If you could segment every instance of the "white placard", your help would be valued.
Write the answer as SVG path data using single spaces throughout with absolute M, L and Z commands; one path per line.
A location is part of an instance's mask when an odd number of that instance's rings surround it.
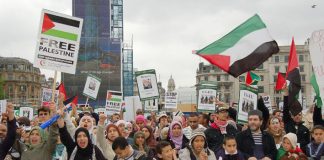
M 157 83 L 156 77 L 155 70 L 147 70 L 143 71 L 135 72 L 137 83 L 138 85 L 138 89 L 140 97 L 141 100 L 156 99 L 159 97 L 159 93 Z
M 121 92 L 117 91 L 107 91 L 106 104 L 106 113 L 109 115 L 113 115 L 115 113 L 120 113 L 123 100 L 123 96 Z
M 20 107 L 20 109 L 19 116 L 22 117 L 28 117 L 30 121 L 31 120 L 33 119 L 33 108 L 29 107 Z
M 66 73 L 75 74 L 76 66 L 78 58 L 79 43 L 80 41 L 83 19 L 51 11 L 43 9 L 41 15 L 37 41 L 36 52 L 34 62 L 34 66 L 36 67 L 58 71 Z
M 90 98 L 95 100 L 97 97 L 98 92 L 100 87 L 101 81 L 101 79 L 93 75 L 89 74 L 87 78 L 83 92 L 84 95 L 89 97 Z
M 313 69 L 314 75 L 315 73 L 317 83 L 319 87 L 320 95 L 322 99 L 322 102 L 324 102 L 324 30 L 319 30 L 313 32 L 310 38 L 309 45 L 309 49 L 312 62 Z M 324 114 L 324 106 L 322 106 L 322 114 Z
M 272 105 L 271 104 L 271 100 L 270 96 L 266 95 L 268 96 L 262 96 L 263 101 L 265 106 L 268 108 L 270 114 L 274 113 L 273 112 Z
M 127 121 L 133 121 L 135 120 L 136 112 L 137 109 L 142 109 L 142 104 L 140 100 L 139 96 L 127 96 L 129 97 L 125 97 L 125 108 L 124 119 Z
M 42 106 L 49 106 L 49 104 L 52 100 L 52 89 L 44 88 L 42 88 Z M 58 100 L 56 99 L 58 99 L 59 91 L 57 90 L 55 90 L 55 94 L 54 101 L 57 105 L 58 104 Z
M 6 110 L 7 100 L 0 100 L 0 118 L 2 114 L 2 113 L 6 113 Z
M 241 84 L 240 89 L 239 103 L 238 114 L 238 122 L 241 123 L 246 123 L 248 120 L 248 113 L 249 111 L 257 109 L 257 99 L 258 101 L 257 92 L 257 88 L 252 87 L 244 84 Z
M 199 90 L 198 103 L 198 112 L 214 112 L 215 110 L 215 105 L 217 93 L 218 92 L 214 89 L 201 89 Z
M 166 92 L 165 97 L 165 109 L 177 109 L 177 92 Z
M 106 110 L 105 108 L 97 108 L 93 111 L 98 114 L 98 115 L 103 114 L 107 115 Z
M 148 100 L 144 101 L 144 111 L 148 112 L 157 111 L 158 111 L 158 99 L 150 99 L 152 100 Z

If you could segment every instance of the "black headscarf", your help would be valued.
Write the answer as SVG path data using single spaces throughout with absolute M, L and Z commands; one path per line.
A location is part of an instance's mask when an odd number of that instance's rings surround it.
M 75 132 L 75 142 L 77 146 L 77 151 L 76 155 L 84 157 L 92 157 L 93 151 L 93 145 L 91 140 L 90 135 L 87 129 L 85 128 L 79 127 L 81 128 L 78 128 Z M 87 144 L 86 148 L 82 148 L 78 145 L 77 140 L 78 135 L 82 132 L 85 133 L 86 137 L 87 135 L 88 141 L 88 146 Z

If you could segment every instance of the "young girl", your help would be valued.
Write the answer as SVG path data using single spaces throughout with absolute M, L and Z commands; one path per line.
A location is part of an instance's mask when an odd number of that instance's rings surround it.
M 143 132 L 139 131 L 134 134 L 134 144 L 132 145 L 133 149 L 135 149 L 139 151 L 145 152 L 147 157 L 149 158 L 153 158 L 154 157 L 154 153 L 152 149 L 151 149 L 146 145 L 145 138 L 145 134 Z
M 296 134 L 292 133 L 288 133 L 283 137 L 283 141 L 280 148 L 279 149 L 277 155 L 277 160 L 307 160 L 307 157 L 297 145 L 297 138 Z
M 244 160 L 244 158 L 243 154 L 239 151 L 237 149 L 237 144 L 234 136 L 227 136 L 224 138 L 223 147 L 223 148 L 219 150 L 216 154 L 216 159 L 219 160 Z

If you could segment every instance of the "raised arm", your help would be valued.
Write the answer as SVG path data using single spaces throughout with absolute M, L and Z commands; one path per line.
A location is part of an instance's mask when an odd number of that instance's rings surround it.
M 261 128 L 261 130 L 265 130 L 267 127 L 268 121 L 270 116 L 268 108 L 265 106 L 264 102 L 262 97 L 261 96 L 258 100 L 258 102 L 257 109 L 261 111 L 263 115 L 263 122 Z
M 313 116 L 313 120 L 314 126 L 317 125 L 323 125 L 324 127 L 324 120 L 322 118 L 321 111 L 321 107 L 319 107 L 315 105 L 314 110 Z
M 66 148 L 68 153 L 72 153 L 73 149 L 76 147 L 76 143 L 75 143 L 70 135 L 67 130 L 66 126 L 64 124 L 64 120 L 61 118 L 59 118 L 57 122 L 58 123 L 60 136 L 61 141 Z
M 58 127 L 56 123 L 55 123 L 51 125 L 49 129 L 49 135 L 47 139 L 47 141 L 45 145 L 45 147 L 48 151 L 48 153 L 53 153 L 56 147 L 58 135 L 59 135 L 58 131 Z
M 16 132 L 16 121 L 14 116 L 14 112 L 12 103 L 8 103 L 7 106 L 6 111 L 7 113 L 3 114 L 7 116 L 9 121 L 7 122 L 7 126 L 8 130 L 6 136 L 6 137 L 0 145 L 0 155 L 1 155 L 0 159 L 4 159 L 7 153 L 14 143 L 15 142 Z
M 107 118 L 108 117 L 104 114 L 100 114 L 99 117 L 98 128 L 96 140 L 97 140 L 97 144 L 98 144 L 100 148 L 104 150 L 104 149 L 108 148 L 108 144 L 106 138 L 105 139 L 105 134 L 104 123 Z

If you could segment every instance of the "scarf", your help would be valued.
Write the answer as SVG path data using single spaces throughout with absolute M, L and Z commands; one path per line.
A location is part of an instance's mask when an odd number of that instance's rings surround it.
M 78 147 L 75 147 L 71 155 L 69 160 L 74 160 L 76 155 L 78 151 Z M 92 157 L 92 159 L 90 160 L 96 160 L 95 150 L 93 146 Z
M 95 157 L 94 145 L 92 143 L 89 132 L 88 131 L 86 128 L 79 128 L 75 131 L 75 135 L 74 137 L 76 145 L 76 146 L 71 154 L 70 159 L 70 160 L 74 160 L 76 155 L 78 154 L 79 155 L 82 157 L 86 157 L 92 154 L 92 160 L 96 160 L 94 159 L 93 158 L 94 157 Z M 82 132 L 85 133 L 86 137 L 87 135 L 88 141 L 88 146 L 87 144 L 86 148 L 82 148 L 78 145 L 77 140 L 78 135 Z
M 182 145 L 183 137 L 183 131 L 181 123 L 177 121 L 173 121 L 170 126 L 169 132 L 170 130 L 169 134 L 171 141 L 175 144 L 175 148 L 177 149 L 181 149 Z M 176 137 L 173 135 L 172 130 L 175 125 L 179 125 L 181 129 L 181 133 L 180 136 Z
M 227 134 L 226 129 L 226 128 L 228 124 L 228 122 L 226 121 L 215 120 L 213 124 L 211 126 L 212 128 L 217 129 L 219 128 L 222 134 Z

